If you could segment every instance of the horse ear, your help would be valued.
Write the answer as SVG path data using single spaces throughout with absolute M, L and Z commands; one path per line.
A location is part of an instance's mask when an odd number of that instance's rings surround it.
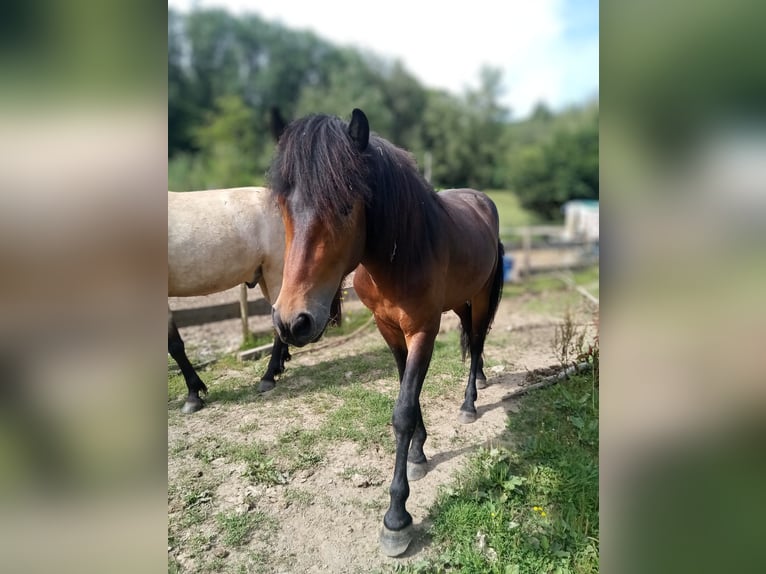
M 363 111 L 357 108 L 352 111 L 352 117 L 348 127 L 348 131 L 349 135 L 359 151 L 363 151 L 367 148 L 369 141 L 369 123 L 367 118 Z
M 270 130 L 273 138 L 277 143 L 286 128 L 287 124 L 282 116 L 278 107 L 272 106 L 270 109 Z

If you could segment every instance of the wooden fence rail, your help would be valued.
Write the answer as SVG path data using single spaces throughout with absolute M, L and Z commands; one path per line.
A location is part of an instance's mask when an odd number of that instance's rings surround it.
M 513 280 L 524 279 L 533 273 L 579 267 L 597 262 L 596 243 L 581 241 L 562 241 L 563 226 L 525 226 L 527 227 L 507 228 L 501 230 L 501 237 L 506 245 L 506 254 L 513 259 Z M 247 301 L 247 290 L 243 283 L 240 293 L 239 301 L 196 308 L 172 310 L 177 327 L 185 327 L 238 318 L 242 320 L 243 337 L 247 337 L 249 331 L 246 317 L 271 314 L 271 305 L 263 299 Z M 534 244 L 533 237 L 548 237 L 550 241 L 540 244 Z M 348 287 L 346 298 L 356 298 L 352 287 Z M 518 239 L 509 241 L 509 238 L 521 236 L 520 249 Z
M 195 308 L 171 310 L 176 323 L 179 328 L 189 326 L 198 325 L 242 317 L 242 308 L 240 302 L 234 302 Z M 271 305 L 263 298 L 256 300 L 247 302 L 247 315 L 271 315 Z

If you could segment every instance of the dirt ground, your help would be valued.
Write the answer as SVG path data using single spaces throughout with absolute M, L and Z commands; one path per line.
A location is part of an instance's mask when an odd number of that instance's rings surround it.
M 555 330 L 563 315 L 558 302 L 544 302 L 530 301 L 530 295 L 502 298 L 485 354 L 493 368 L 488 372 L 489 386 L 478 393 L 478 421 L 469 425 L 458 424 L 457 416 L 465 381 L 456 381 L 451 396 L 421 401 L 428 435 L 425 451 L 429 459 L 429 472 L 422 480 L 410 484 L 411 491 L 407 506 L 414 519 L 414 540 L 403 557 L 389 559 L 378 550 L 378 536 L 388 501 L 388 489 L 393 470 L 393 457 L 390 453 L 362 450 L 354 443 L 339 443 L 328 451 L 326 460 L 314 469 L 297 474 L 288 484 L 272 486 L 254 485 L 243 475 L 243 466 L 222 458 L 213 460 L 209 467 L 200 466 L 198 473 L 213 471 L 217 487 L 213 497 L 216 511 L 250 512 L 256 510 L 275 518 L 275 526 L 262 528 L 243 549 L 232 550 L 209 547 L 209 555 L 218 557 L 224 571 L 302 573 L 365 573 L 421 558 L 430 544 L 428 514 L 441 487 L 450 484 L 468 457 L 483 445 L 496 444 L 505 429 L 507 417 L 518 408 L 515 400 L 502 400 L 511 391 L 524 384 L 528 371 L 558 365 L 552 344 Z M 298 424 L 308 429 L 318 424 L 311 409 L 298 398 L 284 401 L 279 412 L 280 428 L 274 428 L 247 404 L 211 404 L 191 417 L 169 412 L 168 443 L 170 449 L 181 440 L 224 432 L 251 424 L 262 441 Z M 195 362 L 237 349 L 242 337 L 239 319 L 181 330 Z M 357 338 L 313 352 L 295 354 L 286 374 L 297 365 L 308 365 L 382 346 L 382 338 L 376 330 L 369 329 Z M 200 571 L 200 557 L 189 557 L 182 542 L 168 551 L 186 573 Z M 179 481 L 193 471 L 189 458 L 168 457 L 168 482 Z M 594 316 L 586 303 L 574 293 L 576 320 L 588 329 Z M 458 319 L 452 314 L 443 315 L 442 331 L 457 329 Z M 245 363 L 241 372 L 232 371 L 230 376 L 257 377 L 252 367 Z M 393 387 L 397 381 L 382 380 L 375 383 Z M 169 507 L 170 520 L 180 510 Z M 504 341 L 502 346 L 492 345 L 493 338 Z M 260 319 L 251 320 L 252 331 Z

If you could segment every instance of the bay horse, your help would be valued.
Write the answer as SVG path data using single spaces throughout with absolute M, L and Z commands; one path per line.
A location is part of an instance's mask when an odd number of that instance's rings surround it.
M 396 443 L 395 469 L 390 487 L 390 505 L 384 517 L 380 538 L 381 550 L 388 556 L 403 554 L 411 540 L 412 518 L 404 506 L 409 495 L 409 481 L 421 479 L 427 473 L 427 461 L 423 448 L 427 436 L 419 399 L 444 311 L 453 310 L 461 320 L 463 357 L 470 351 L 470 370 L 458 421 L 465 424 L 476 420 L 477 381 L 485 339 L 497 309 L 503 286 L 502 249 L 496 205 L 485 195 L 472 189 L 454 189 L 437 193 L 419 173 L 413 156 L 370 131 L 368 119 L 362 111 L 354 108 L 349 124 L 334 116 L 310 115 L 288 125 L 281 137 L 267 177 L 280 209 L 287 234 L 282 288 L 272 310 L 276 330 L 283 341 L 299 347 L 320 338 L 330 318 L 332 297 L 347 274 L 355 270 L 354 287 L 361 301 L 372 310 L 378 329 L 390 348 L 398 369 L 400 385 L 392 419 Z
M 168 296 L 199 296 L 221 291 L 246 283 L 251 288 L 258 284 L 266 300 L 270 303 L 276 300 L 281 286 L 285 236 L 281 215 L 268 190 L 260 186 L 188 192 L 168 192 Z M 187 357 L 183 341 L 168 307 L 168 351 L 179 366 L 186 382 L 188 394 L 181 412 L 194 413 L 204 406 L 199 392 L 207 392 L 207 388 Z M 262 393 L 275 388 L 275 376 L 284 372 L 284 364 L 290 357 L 287 344 L 275 335 L 271 357 L 265 373 L 260 381 L 258 389 Z M 340 291 L 333 304 L 334 321 L 340 320 Z

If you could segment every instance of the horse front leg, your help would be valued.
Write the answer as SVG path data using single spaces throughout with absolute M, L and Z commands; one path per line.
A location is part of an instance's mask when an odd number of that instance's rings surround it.
M 392 420 L 396 442 L 396 454 L 393 480 L 390 486 L 390 506 L 384 517 L 383 526 L 380 538 L 381 550 L 388 556 L 398 556 L 406 550 L 412 538 L 411 530 L 412 516 L 406 511 L 406 501 L 409 496 L 408 459 L 416 429 L 422 428 L 422 433 L 419 437 L 420 444 L 415 446 L 415 455 L 421 455 L 425 466 L 425 456 L 422 452 L 422 444 L 426 436 L 419 404 L 419 397 L 432 354 L 435 336 L 435 332 L 427 334 L 420 333 L 408 341 L 408 353 Z
M 416 404 L 416 416 L 415 425 L 408 453 L 406 471 L 408 481 L 416 481 L 422 479 L 427 473 L 427 459 L 424 452 L 424 445 L 427 438 L 427 432 L 425 428 L 422 416 L 422 411 L 418 401 Z M 391 348 L 398 366 L 400 378 L 400 386 L 403 381 L 407 358 L 407 351 L 405 346 L 404 350 Z
M 181 410 L 185 414 L 190 414 L 198 411 L 203 408 L 204 403 L 200 396 L 200 392 L 207 393 L 207 387 L 200 378 L 188 358 L 185 352 L 185 346 L 175 323 L 169 310 L 168 317 L 168 352 L 177 363 L 184 377 L 188 391 L 187 398 Z
M 407 477 L 409 481 L 415 481 L 424 477 L 427 472 L 427 460 L 423 448 L 427 437 L 427 433 L 423 422 L 421 409 L 418 403 L 416 423 L 408 454 L 407 471 Z M 375 317 L 379 330 L 386 341 L 394 357 L 397 366 L 400 384 L 403 379 L 407 362 L 408 352 L 406 342 L 403 334 L 398 326 L 389 324 L 383 318 Z
M 266 392 L 272 390 L 276 386 L 275 376 L 284 372 L 284 365 L 285 361 L 289 361 L 291 357 L 288 351 L 288 345 L 281 340 L 279 336 L 275 335 L 271 356 L 265 373 L 259 382 L 258 392 Z

